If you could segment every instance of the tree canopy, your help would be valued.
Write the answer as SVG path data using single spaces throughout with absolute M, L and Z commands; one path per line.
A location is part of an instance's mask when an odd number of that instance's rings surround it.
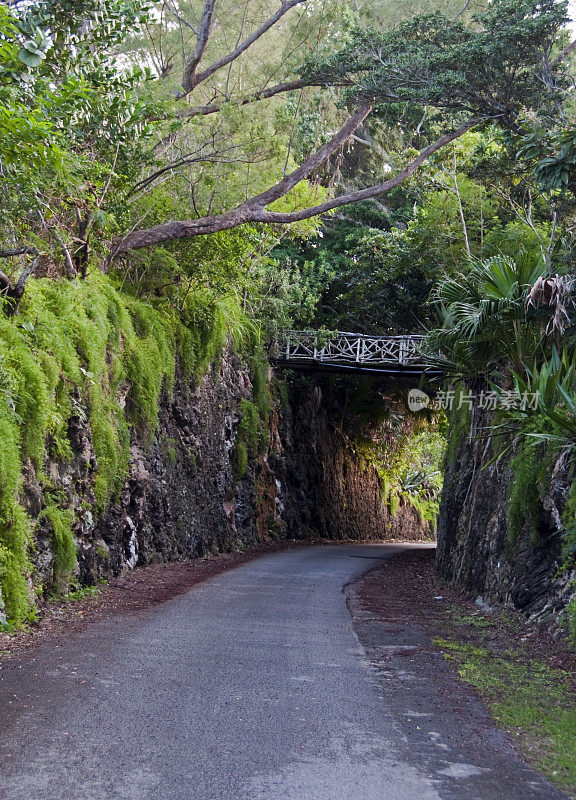
M 311 8 L 301 0 L 282 3 L 279 7 L 246 3 L 243 14 L 211 0 L 199 7 L 194 3 L 152 3 L 145 0 L 93 0 L 84 2 L 43 0 L 37 3 L 14 2 L 1 8 L 0 125 L 2 161 L 8 171 L 18 162 L 18 176 L 4 172 L 4 190 L 13 225 L 6 224 L 7 245 L 23 245 L 31 233 L 77 239 L 78 244 L 67 263 L 86 260 L 90 245 L 104 258 L 132 250 L 248 224 L 298 222 L 352 202 L 384 194 L 410 177 L 427 158 L 474 126 L 492 121 L 514 132 L 524 131 L 526 115 L 547 116 L 564 102 L 568 81 L 565 60 L 557 58 L 564 43 L 565 1 L 498 0 L 477 15 L 450 17 L 438 11 L 417 16 L 390 30 L 354 27 L 344 5 L 331 12 Z M 427 110 L 426 140 L 418 153 L 406 148 L 387 179 L 349 192 L 332 185 L 320 203 L 299 203 L 304 195 L 290 195 L 301 181 L 318 181 L 318 172 L 334 159 L 359 128 L 411 109 Z M 306 118 L 323 105 L 321 141 L 296 163 Z M 167 189 L 173 199 L 161 215 L 161 198 Z M 292 49 L 270 48 L 265 42 L 279 44 L 287 37 Z M 97 234 L 98 244 L 88 245 L 89 233 Z M 286 197 L 282 209 L 273 204 Z M 178 59 L 182 71 L 174 78 Z M 110 251 L 104 244 L 114 236 Z

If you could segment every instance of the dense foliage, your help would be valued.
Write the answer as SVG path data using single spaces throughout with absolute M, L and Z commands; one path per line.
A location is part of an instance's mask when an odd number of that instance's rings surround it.
M 21 470 L 29 460 L 40 477 L 44 495 L 40 521 L 54 536 L 54 587 L 64 589 L 74 566 L 73 520 L 68 505 L 43 472 L 47 457 L 69 459 L 68 422 L 75 415 L 87 416 L 95 450 L 94 506 L 103 509 L 123 482 L 131 427 L 155 428 L 160 396 L 171 392 L 177 361 L 185 375 L 200 377 L 230 338 L 238 351 L 291 326 L 394 332 L 434 329 L 430 348 L 441 351 L 452 376 L 508 388 L 544 387 L 537 418 L 510 417 L 515 429 L 573 446 L 576 423 L 572 283 L 576 145 L 565 1 L 496 0 L 486 7 L 440 0 L 416 0 L 399 10 L 396 2 L 366 3 L 357 14 L 347 2 L 268 2 L 112 0 L 18 0 L 0 5 L 0 441 L 0 578 L 3 596 L 12 619 L 25 619 L 33 603 L 28 588 L 33 525 L 21 499 Z M 381 471 L 383 503 L 411 503 L 433 527 L 441 483 L 437 468 L 444 440 L 436 428 L 405 437 L 392 465 L 382 444 L 390 432 L 390 420 L 356 444 Z M 254 398 L 243 401 L 234 453 L 237 480 L 264 448 L 269 399 L 261 355 L 253 364 Z M 122 251 L 122 243 L 142 231 L 152 231 L 142 249 Z M 117 403 L 120 389 L 129 391 L 125 410 Z
M 474 16 L 474 25 L 465 24 L 459 19 L 451 20 L 440 12 L 418 16 L 390 31 L 359 27 L 354 29 L 342 49 L 327 56 L 309 60 L 302 68 L 302 72 L 311 82 L 336 83 L 349 88 L 347 95 L 381 104 L 400 103 L 428 104 L 439 109 L 469 112 L 485 117 L 514 122 L 522 108 L 548 103 L 551 89 L 539 78 L 543 56 L 549 54 L 559 32 L 567 20 L 566 5 L 550 0 L 535 4 L 529 0 L 498 0 Z

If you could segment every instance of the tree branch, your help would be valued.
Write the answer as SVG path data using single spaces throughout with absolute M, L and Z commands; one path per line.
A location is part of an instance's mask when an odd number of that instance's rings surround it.
M 21 300 L 24 294 L 26 281 L 36 268 L 41 256 L 35 248 L 25 248 L 26 252 L 34 251 L 36 255 L 25 267 L 15 284 L 7 276 L 4 272 L 0 272 L 0 296 L 4 296 L 7 301 L 4 310 L 7 316 L 14 316 L 18 309 Z M 14 251 L 3 251 L 8 252 L 14 254 Z
M 226 100 L 193 107 L 180 111 L 177 115 L 178 118 L 190 118 L 198 116 L 203 116 L 219 112 L 226 105 L 231 105 L 240 107 L 263 99 L 267 99 L 280 93 L 300 89 L 307 85 L 300 79 L 281 83 L 271 87 L 251 92 L 244 96 L 234 100 Z
M 128 200 L 138 193 L 147 189 L 160 178 L 170 172 L 174 174 L 180 167 L 192 164 L 253 164 L 260 160 L 255 157 L 251 158 L 232 157 L 226 158 L 217 152 L 210 155 L 185 158 L 179 160 L 171 163 L 159 169 L 146 178 L 139 181 L 126 193 L 125 198 Z
M 24 246 L 13 249 L 0 251 L 0 258 L 8 258 L 26 254 L 38 255 L 38 251 L 35 247 L 29 246 Z
M 178 94 L 178 98 L 186 97 L 197 85 L 206 80 L 223 67 L 233 62 L 282 18 L 292 8 L 307 0 L 289 0 L 286 2 L 282 2 L 280 8 L 253 33 L 232 51 L 214 62 L 202 72 L 196 72 L 200 60 L 205 49 L 210 31 L 208 29 L 206 38 L 201 48 L 200 55 L 197 59 L 198 48 L 201 43 L 202 29 L 199 34 L 197 46 L 194 54 L 187 63 L 183 74 L 182 87 L 183 91 Z M 207 0 L 204 13 L 211 3 L 214 8 L 215 0 Z
M 231 228 L 249 221 L 253 218 L 254 209 L 263 207 L 286 194 L 298 183 L 307 177 L 345 142 L 371 111 L 370 106 L 362 105 L 354 112 L 330 141 L 309 157 L 302 165 L 269 189 L 228 212 L 194 220 L 166 222 L 149 229 L 134 231 L 121 238 L 114 240 L 110 258 L 132 249 L 138 249 L 179 238 L 186 238 Z
M 570 53 L 576 49 L 576 39 L 566 47 L 552 60 L 551 65 L 553 67 L 563 61 Z
M 293 212 L 271 212 L 263 209 L 258 212 L 251 221 L 273 223 L 289 224 L 323 214 L 335 208 L 373 198 L 392 190 L 406 180 L 426 161 L 428 157 L 456 139 L 463 135 L 478 123 L 479 119 L 471 119 L 453 131 L 444 135 L 421 151 L 419 155 L 395 176 L 382 183 L 344 195 L 339 196 L 313 207 Z
M 464 5 L 456 15 L 453 20 L 455 20 L 459 19 L 468 9 L 470 5 L 471 1 L 472 0 L 466 0 L 465 4 Z
M 481 120 L 474 117 L 429 145 L 398 174 L 384 182 L 361 190 L 337 197 L 311 208 L 290 212 L 278 212 L 265 210 L 267 206 L 287 193 L 302 180 L 306 178 L 344 143 L 370 112 L 370 107 L 361 106 L 345 123 L 332 140 L 307 159 L 302 165 L 274 186 L 228 212 L 199 219 L 180 221 L 173 220 L 147 229 L 132 232 L 114 241 L 111 258 L 130 250 L 144 248 L 180 238 L 190 238 L 229 229 L 242 224 L 254 222 L 288 224 L 318 216 L 339 207 L 384 194 L 408 179 L 431 155 L 467 132 Z
M 206 0 L 197 37 L 195 50 L 193 54 L 188 60 L 185 66 L 182 84 L 185 94 L 191 91 L 198 82 L 195 78 L 196 70 L 201 60 L 208 42 L 211 30 L 212 18 L 216 2 L 216 0 Z
M 15 296 L 19 299 L 23 296 L 25 285 L 28 278 L 35 270 L 41 256 L 37 255 L 24 269 L 18 279 L 14 288 Z
M 167 8 L 169 13 L 173 15 L 181 24 L 193 31 L 193 33 L 198 37 L 198 29 L 182 16 L 178 12 L 175 3 L 170 4 L 169 0 L 164 0 L 162 5 L 161 16 L 162 17 L 165 8 Z
M 72 258 L 70 252 L 66 243 L 60 234 L 54 227 L 49 230 L 59 245 L 64 257 L 67 273 L 67 277 L 71 279 L 75 277 L 77 273 L 77 271 Z
M 299 167 L 291 173 L 287 175 L 278 183 L 264 192 L 248 200 L 246 204 L 249 208 L 264 207 L 268 205 L 286 194 L 302 180 L 306 178 L 325 161 L 342 145 L 349 139 L 359 125 L 364 121 L 371 111 L 371 105 L 361 105 L 351 116 L 332 139 L 314 153 Z

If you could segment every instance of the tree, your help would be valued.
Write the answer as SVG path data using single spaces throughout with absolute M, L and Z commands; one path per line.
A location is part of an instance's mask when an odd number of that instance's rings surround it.
M 548 269 L 545 259 L 523 251 L 514 260 L 505 256 L 497 256 L 481 261 L 473 261 L 467 271 L 453 277 L 445 277 L 438 282 L 434 296 L 440 315 L 441 327 L 430 332 L 427 345 L 432 357 L 444 366 L 451 376 L 474 378 L 499 375 L 502 381 L 502 370 L 509 378 L 513 370 L 523 372 L 528 365 L 543 360 L 552 340 L 542 330 L 543 319 L 546 327 L 553 315 L 552 303 L 530 303 L 530 298 L 534 296 L 534 287 L 546 280 Z M 560 286 L 564 279 L 557 277 Z
M 179 90 L 174 85 L 174 66 L 161 48 L 151 61 L 157 72 L 134 66 L 142 30 L 155 25 L 146 0 L 43 0 L 34 4 L 15 2 L 9 11 L 16 33 L 9 36 L 12 60 L 17 52 L 21 70 L 7 67 L 2 74 L 13 104 L 17 86 L 24 87 L 25 112 L 48 126 L 43 141 L 56 158 L 26 196 L 11 186 L 17 204 L 40 219 L 42 228 L 59 243 L 70 271 L 85 272 L 90 246 L 99 246 L 116 227 L 110 257 L 134 250 L 250 224 L 292 224 L 392 190 L 412 175 L 428 158 L 475 126 L 494 122 L 508 129 L 518 129 L 520 114 L 528 109 L 543 116 L 561 100 L 564 76 L 562 54 L 553 58 L 566 17 L 566 3 L 560 0 L 497 0 L 469 23 L 465 14 L 450 18 L 438 13 L 420 16 L 389 32 L 343 28 L 342 37 L 326 36 L 329 45 L 321 52 L 311 44 L 309 58 L 298 66 L 293 52 L 281 66 L 276 51 L 264 65 L 249 61 L 269 50 L 270 36 L 282 32 L 293 14 L 300 14 L 293 30 L 309 15 L 301 0 L 281 3 L 251 29 L 246 21 L 249 5 L 227 6 L 224 0 L 207 0 L 199 10 L 194 2 L 156 4 L 162 15 L 176 23 L 184 61 Z M 426 144 L 420 151 L 391 159 L 394 173 L 374 185 L 351 190 L 304 207 L 290 200 L 298 183 L 312 179 L 361 127 L 390 117 L 401 104 L 420 114 L 427 107 Z M 293 135 L 286 129 L 280 148 L 270 135 L 260 135 L 261 116 L 234 117 L 254 102 L 302 88 L 329 95 L 333 122 L 346 108 L 349 115 L 336 132 L 295 166 Z M 149 228 L 125 210 L 128 202 L 139 211 L 138 200 L 167 180 L 179 180 L 195 217 L 180 219 L 182 201 L 175 210 L 178 216 L 168 222 L 159 207 L 143 209 L 142 218 L 156 218 Z M 197 203 L 194 179 L 186 189 L 186 169 L 194 165 L 210 166 L 205 186 L 212 187 Z M 235 26 L 235 44 L 225 43 L 218 17 L 228 13 Z M 232 173 L 236 204 L 226 208 L 221 188 Z M 241 145 L 227 140 L 226 124 L 248 129 Z M 223 131 L 203 123 L 217 114 L 224 124 Z M 334 50 L 336 39 L 344 38 L 344 47 Z M 280 84 L 271 80 L 282 66 Z M 261 166 L 272 155 L 273 169 Z M 212 199 L 219 191 L 221 203 L 215 206 Z M 243 163 L 244 177 L 233 169 Z M 15 226 L 11 244 L 18 245 Z M 282 116 L 278 105 L 271 113 Z M 222 164 L 233 171 L 224 175 Z M 309 28 L 300 41 L 308 41 Z
M 145 159 L 145 143 L 149 135 L 150 105 L 135 96 L 135 88 L 148 77 L 141 69 L 129 66 L 121 70 L 114 62 L 115 50 L 128 31 L 139 28 L 149 4 L 135 0 L 94 0 L 83 2 L 43 0 L 37 3 L 13 3 L 9 9 L 0 8 L 0 180 L 4 213 L 0 222 L 0 232 L 10 254 L 21 249 L 48 252 L 52 243 L 64 253 L 68 276 L 86 272 L 93 232 L 107 238 L 111 235 L 110 215 L 104 211 L 105 202 L 114 188 L 124 188 Z
M 328 212 L 335 208 L 386 193 L 410 177 L 427 158 L 477 125 L 490 121 L 511 129 L 517 128 L 519 114 L 528 107 L 544 114 L 559 99 L 563 81 L 562 62 L 557 60 L 553 71 L 551 55 L 566 19 L 566 3 L 562 1 L 497 0 L 469 26 L 459 20 L 450 20 L 438 13 L 417 18 L 390 32 L 355 31 L 342 50 L 309 59 L 299 70 L 303 86 L 338 87 L 343 91 L 343 103 L 354 109 L 336 134 L 297 168 L 269 189 L 250 198 L 228 212 L 193 219 L 165 222 L 147 229 L 135 230 L 114 240 L 113 255 L 178 239 L 216 232 L 247 223 L 290 223 Z M 272 204 L 306 179 L 345 143 L 370 114 L 378 114 L 389 105 L 400 103 L 425 105 L 442 112 L 440 119 L 453 125 L 452 129 L 436 138 L 392 177 L 375 185 L 330 199 L 311 208 L 282 212 L 274 211 Z M 206 71 L 196 74 L 198 65 L 195 56 L 185 72 L 184 93 L 192 92 Z

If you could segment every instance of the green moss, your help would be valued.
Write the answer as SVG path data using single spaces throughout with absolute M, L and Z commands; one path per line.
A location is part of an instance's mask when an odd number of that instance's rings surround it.
M 5 403 L 0 403 L 0 489 L 0 578 L 1 594 L 7 617 L 17 623 L 25 619 L 30 611 L 31 604 L 27 576 L 32 569 L 28 553 L 31 531 L 31 524 L 19 500 L 21 473 L 20 429 L 15 415 Z
M 454 463 L 459 446 L 462 440 L 469 432 L 471 425 L 471 411 L 467 403 L 463 403 L 461 408 L 459 408 L 461 395 L 466 390 L 461 386 L 456 386 L 453 407 L 448 413 L 449 430 L 448 431 L 448 443 L 446 448 L 445 463 L 446 467 Z
M 53 569 L 54 577 L 54 588 L 61 591 L 66 587 L 77 563 L 76 548 L 72 528 L 74 516 L 72 509 L 62 509 L 55 504 L 51 504 L 42 511 L 39 519 L 44 519 L 49 523 L 53 537 L 54 559 Z
M 152 433 L 156 429 L 158 417 L 158 404 L 163 388 L 169 396 L 173 393 L 175 370 L 175 357 L 173 332 L 170 317 L 166 318 L 154 308 L 139 301 L 131 300 L 128 306 L 133 322 L 133 335 L 128 337 L 126 351 L 126 370 L 130 388 L 130 396 L 134 418 L 143 422 Z
M 512 552 L 525 528 L 529 531 L 531 543 L 535 546 L 539 539 L 539 521 L 542 508 L 542 483 L 546 478 L 549 459 L 543 458 L 541 453 L 528 441 L 523 441 L 510 463 L 510 469 L 512 473 L 512 480 L 509 487 L 507 501 L 507 547 L 508 555 Z
M 245 442 L 240 440 L 236 442 L 234 450 L 234 472 L 235 476 L 239 481 L 243 478 L 246 472 L 248 464 L 248 450 Z
M 17 624 L 29 618 L 32 605 L 27 578 L 31 571 L 31 563 L 28 556 L 28 548 L 30 540 L 31 526 L 24 509 L 20 505 L 15 503 L 13 509 L 12 518 L 7 522 L 3 521 L 0 526 L 2 542 L 0 546 L 0 576 L 2 596 L 5 606 L 6 617 Z
M 400 505 L 400 495 L 396 492 L 390 492 L 389 495 L 388 505 L 391 516 L 395 517 L 399 511 Z
M 392 488 L 388 482 L 385 473 L 379 471 L 379 495 L 380 505 L 383 506 L 388 504 Z
M 437 524 L 439 513 L 439 500 L 436 498 L 433 499 L 410 492 L 406 492 L 405 495 L 408 504 L 414 508 L 418 513 L 422 524 L 428 526 L 431 533 L 436 534 Z
M 516 741 L 529 760 L 551 780 L 573 793 L 576 789 L 576 701 L 570 673 L 518 652 L 498 653 L 487 647 L 478 647 L 458 640 L 438 638 L 433 642 L 443 650 L 446 658 L 455 664 L 462 679 L 478 690 L 495 720 L 507 731 L 516 735 Z
M 240 406 L 241 419 L 238 428 L 238 434 L 241 440 L 245 442 L 251 449 L 256 450 L 258 446 L 258 435 L 260 418 L 257 406 L 252 402 L 246 399 L 241 399 Z
M 258 352 L 253 362 L 253 399 L 258 411 L 259 416 L 263 420 L 267 420 L 271 409 L 271 405 L 268 375 L 269 364 L 267 360 L 262 352 Z
M 205 375 L 212 364 L 217 364 L 221 357 L 227 338 L 227 322 L 225 310 L 222 303 L 215 302 L 210 296 L 200 293 L 188 295 L 187 299 L 181 314 L 182 324 L 177 327 L 176 333 L 179 345 L 179 357 L 185 374 L 194 376 L 198 380 Z
M 563 611 L 565 618 L 569 644 L 572 649 L 576 648 L 576 597 L 573 597 L 565 607 Z
M 110 552 L 108 547 L 98 544 L 95 548 L 96 553 L 99 558 L 103 560 L 108 560 L 110 556 Z
M 242 399 L 239 408 L 241 415 L 233 454 L 235 478 L 240 479 L 245 475 L 248 464 L 250 454 L 256 454 L 258 449 L 260 420 L 258 409 L 254 403 L 246 399 Z
M 274 388 L 277 399 L 281 407 L 284 408 L 289 405 L 290 397 L 289 388 L 287 382 L 276 379 L 274 382 Z
M 236 327 L 243 314 L 230 298 L 219 302 L 204 291 L 189 292 L 182 308 L 148 304 L 117 290 L 109 277 L 97 272 L 82 280 L 29 279 L 17 316 L 8 319 L 0 314 L 0 525 L 0 588 L 8 617 L 17 622 L 25 621 L 32 608 L 30 547 L 32 524 L 20 502 L 21 476 L 24 461 L 30 458 L 40 482 L 47 483 L 42 471 L 47 454 L 65 461 L 73 456 L 67 433 L 72 415 L 89 424 L 96 465 L 93 482 L 97 513 L 107 507 L 121 488 L 129 466 L 130 426 L 137 426 L 153 436 L 157 426 L 161 394 L 172 395 L 178 361 L 185 376 L 199 380 L 222 353 L 228 333 L 228 313 L 234 317 Z M 56 580 L 63 584 L 74 566 L 71 513 L 50 502 L 42 513 L 53 530 Z M 253 420 L 248 416 L 250 441 L 253 442 Z
M 244 476 L 250 458 L 265 452 L 268 445 L 270 415 L 272 408 L 271 392 L 268 377 L 268 363 L 262 350 L 257 348 L 250 360 L 253 391 L 252 396 L 254 400 L 242 399 L 239 408 L 241 416 L 238 428 L 234 452 L 235 474 L 236 478 L 240 479 Z
M 563 563 L 562 567 L 564 571 L 569 569 L 574 565 L 576 558 L 576 480 L 573 479 L 562 516 L 562 549 Z
M 264 352 L 258 348 L 255 352 L 255 356 L 253 362 L 253 400 L 258 412 L 259 424 L 259 452 L 263 454 L 266 450 L 269 442 L 269 423 L 272 406 L 270 383 L 268 378 L 269 364 Z

